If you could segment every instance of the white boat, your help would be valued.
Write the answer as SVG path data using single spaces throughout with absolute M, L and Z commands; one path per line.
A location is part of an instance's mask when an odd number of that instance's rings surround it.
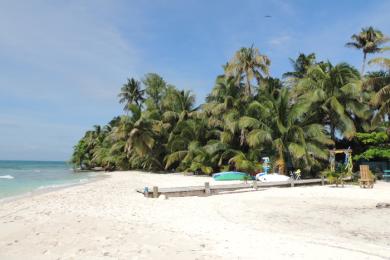
M 291 179 L 288 176 L 275 173 L 270 174 L 264 173 L 260 173 L 256 175 L 256 180 L 263 182 L 279 182 L 288 181 Z

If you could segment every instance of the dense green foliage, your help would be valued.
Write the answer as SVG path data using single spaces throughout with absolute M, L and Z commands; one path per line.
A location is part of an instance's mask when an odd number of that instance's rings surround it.
M 377 145 L 382 144 L 388 141 L 389 139 L 389 137 L 386 132 L 374 132 L 370 133 L 357 133 L 356 136 L 359 141 L 364 144 L 370 144 Z
M 382 159 L 389 160 L 390 158 L 390 139 L 388 133 L 381 131 L 383 132 L 361 133 L 357 133 L 356 138 L 363 144 L 368 145 L 366 150 L 360 154 L 354 156 L 354 160 L 358 160 L 362 159 L 366 160 L 379 159 L 384 160 Z
M 382 120 L 388 119 L 390 112 L 390 59 L 386 58 L 375 58 L 369 62 L 373 64 L 378 64 L 382 66 L 387 72 L 380 74 L 376 77 L 371 80 L 378 88 L 379 86 L 377 93 L 373 96 L 372 100 L 372 104 L 379 108 L 373 119 L 374 123 L 378 123 Z
M 88 169 L 99 166 L 108 170 L 123 169 L 137 169 L 171 171 L 187 171 L 207 174 L 232 168 L 242 171 L 252 173 L 260 169 L 260 161 L 262 156 L 270 156 L 273 170 L 284 173 L 294 168 L 300 168 L 304 174 L 314 174 L 328 167 L 328 149 L 340 145 L 353 145 L 357 138 L 365 145 L 375 145 L 369 139 L 385 138 L 381 134 L 365 137 L 365 133 L 380 127 L 388 126 L 389 101 L 388 80 L 389 70 L 388 59 L 376 59 L 372 61 L 383 65 L 385 70 L 362 75 L 352 66 L 345 63 L 333 64 L 328 61 L 317 61 L 314 52 L 308 55 L 300 54 L 296 60 L 292 60 L 293 70 L 284 74 L 282 80 L 269 76 L 270 59 L 252 46 L 237 51 L 233 57 L 223 68 L 223 73 L 216 77 L 215 84 L 203 105 L 196 106 L 195 97 L 191 91 L 179 89 L 166 83 L 162 77 L 154 73 L 148 74 L 140 81 L 132 78 L 120 89 L 119 102 L 124 104 L 125 115 L 116 117 L 104 127 L 96 126 L 94 130 L 88 131 L 75 147 L 71 161 L 77 168 Z M 376 48 L 364 49 L 371 44 L 365 43 L 363 50 L 365 54 L 379 51 L 379 45 L 385 42 L 385 37 L 379 31 L 374 30 L 380 40 L 374 39 Z

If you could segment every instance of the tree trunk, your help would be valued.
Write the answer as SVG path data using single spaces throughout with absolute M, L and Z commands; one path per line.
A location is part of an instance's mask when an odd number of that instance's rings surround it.
M 330 126 L 331 130 L 331 134 L 330 132 L 332 140 L 336 142 L 335 133 L 335 127 L 331 125 Z
M 365 76 L 364 75 L 366 61 L 366 57 L 367 53 L 365 52 L 364 51 L 363 61 L 361 73 L 361 77 Z
M 243 146 L 245 141 L 245 133 L 244 129 L 242 129 L 240 135 L 240 146 Z
M 250 82 L 248 77 L 246 77 L 247 84 L 246 88 L 246 92 L 247 96 L 250 96 L 251 94 L 251 89 Z

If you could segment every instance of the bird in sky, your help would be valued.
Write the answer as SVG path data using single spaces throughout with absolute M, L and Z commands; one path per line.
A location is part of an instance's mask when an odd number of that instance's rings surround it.
M 266 18 L 271 18 L 273 16 L 267 15 L 263 16 Z

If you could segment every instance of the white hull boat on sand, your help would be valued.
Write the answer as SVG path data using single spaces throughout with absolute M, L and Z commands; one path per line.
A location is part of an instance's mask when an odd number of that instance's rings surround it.
M 269 174 L 264 173 L 260 173 L 256 175 L 256 180 L 263 182 L 279 182 L 288 181 L 291 179 L 288 176 L 275 173 Z

